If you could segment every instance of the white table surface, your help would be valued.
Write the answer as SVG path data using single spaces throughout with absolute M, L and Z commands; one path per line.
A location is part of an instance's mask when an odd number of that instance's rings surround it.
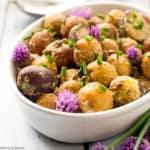
M 30 23 L 38 18 L 38 16 L 33 16 L 26 14 L 22 12 L 14 5 L 7 0 L 0 0 L 0 19 L 1 17 L 0 26 L 0 70 L 1 68 L 0 75 L 0 97 L 1 95 L 0 102 L 0 150 L 5 148 L 5 150 L 9 149 L 10 150 L 16 150 L 8 147 L 19 147 L 21 148 L 17 150 L 73 150 L 84 150 L 83 144 L 74 144 L 76 145 L 60 143 L 52 140 L 44 136 L 37 132 L 33 129 L 26 123 L 17 103 L 16 104 L 16 99 L 14 95 L 12 93 L 9 87 L 8 76 L 8 69 L 7 65 L 8 59 L 8 54 L 11 50 L 12 52 L 11 45 L 13 41 L 20 32 Z M 142 5 L 140 6 L 146 7 L 148 2 L 146 2 L 142 0 Z M 141 0 L 136 0 L 136 1 L 137 2 L 141 2 Z M 135 0 L 131 0 L 134 4 Z

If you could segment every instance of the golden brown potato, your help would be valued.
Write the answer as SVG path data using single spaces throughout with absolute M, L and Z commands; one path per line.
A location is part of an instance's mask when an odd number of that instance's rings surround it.
M 81 111 L 85 113 L 88 112 L 95 112 L 108 110 L 113 108 L 113 98 L 111 92 L 105 87 L 103 87 L 103 85 L 97 82 L 92 82 L 88 84 L 82 88 L 80 90 L 78 94 L 79 104 Z
M 32 53 L 41 54 L 45 47 L 51 42 L 52 42 L 53 38 L 52 39 L 52 35 L 49 31 L 48 33 L 48 30 L 41 30 L 43 31 L 36 32 L 32 37 L 29 42 L 29 48 Z
M 90 19 L 91 24 L 94 25 L 104 23 L 104 19 L 96 16 L 92 16 Z
M 61 85 L 59 89 L 59 91 L 68 90 L 74 93 L 76 93 L 80 90 L 81 86 L 81 83 L 79 81 L 73 80 L 68 80 L 70 81 L 66 81 L 62 84 Z
M 88 35 L 89 31 L 90 30 L 86 27 L 82 25 L 77 25 L 73 27 L 72 27 L 69 33 L 68 38 L 74 40 L 75 41 L 79 40 L 83 38 L 87 35 Z
M 144 47 L 143 48 L 144 52 L 150 51 L 150 38 L 149 38 L 145 40 L 143 44 Z
M 124 16 L 124 12 L 122 10 L 118 9 L 112 9 L 111 12 L 110 10 L 106 16 L 105 21 L 116 26 L 118 26 L 119 22 L 120 19 Z
M 43 24 L 43 28 L 47 28 L 51 27 L 52 29 L 52 31 L 56 31 L 56 32 L 60 31 L 61 26 L 63 22 L 64 22 L 66 17 L 64 16 L 66 15 L 60 14 L 56 14 L 56 15 L 45 17 L 47 18 L 44 18 Z
M 123 54 L 119 56 L 116 55 L 118 54 L 113 54 L 109 56 L 107 61 L 111 64 L 114 65 L 117 71 L 118 75 L 128 75 L 128 77 L 131 73 L 131 64 L 127 56 Z
M 90 62 L 92 63 L 88 64 L 87 68 L 89 75 L 91 81 L 97 81 L 105 85 L 105 86 L 109 86 L 110 82 L 117 77 L 117 72 L 115 67 L 111 64 L 107 62 L 103 61 L 103 63 L 101 65 L 96 62 L 98 61 L 93 61 L 95 62 Z
M 141 68 L 142 68 L 143 75 L 148 79 L 150 79 L 150 52 L 145 52 L 147 53 L 144 53 L 142 60 Z
M 102 23 L 98 25 L 101 32 L 102 33 L 106 32 L 105 33 L 106 37 L 109 38 L 115 38 L 117 29 L 116 28 L 114 25 L 107 23 Z
M 49 94 L 44 94 L 39 97 L 36 102 L 36 104 L 37 104 L 44 107 L 51 109 L 56 109 L 56 98 L 57 98 L 55 94 L 51 93 L 47 93 Z
M 121 38 L 122 43 L 121 41 L 122 45 L 121 43 L 121 50 L 125 53 L 128 48 L 132 46 L 136 46 L 137 44 L 138 43 L 134 40 L 128 37 L 126 38 Z
M 119 76 L 111 82 L 109 90 L 110 89 L 112 91 L 114 100 L 116 106 L 124 105 L 129 103 L 139 98 L 141 94 L 139 86 L 139 84 L 138 80 L 135 79 L 131 77 L 127 76 Z
M 79 77 L 80 70 L 78 69 L 67 69 L 65 74 L 64 81 L 73 80 L 77 80 Z
M 77 66 L 80 66 L 83 60 L 84 61 L 87 63 L 92 59 L 96 58 L 95 57 L 95 54 L 97 54 L 101 56 L 103 55 L 102 47 L 100 43 L 97 39 L 93 39 L 90 41 L 89 41 L 85 39 L 80 39 L 82 40 L 77 41 L 74 52 L 74 60 Z
M 57 67 L 58 69 L 59 71 L 63 65 L 64 66 L 65 66 L 69 68 L 74 66 L 73 53 L 73 49 L 68 46 L 70 45 L 68 45 L 62 40 L 57 40 L 49 44 L 43 52 L 43 53 L 47 54 L 51 53 L 51 55 L 54 59 Z
M 48 56 L 50 55 L 44 56 L 46 55 L 43 55 L 37 58 L 33 61 L 32 60 L 32 65 L 43 66 L 47 67 L 49 69 L 56 75 L 57 73 L 57 68 L 55 62 L 50 62 L 47 57 Z
M 113 50 L 115 53 L 118 49 L 119 51 L 119 46 L 117 44 L 115 40 L 109 39 L 107 38 L 102 41 L 103 49 L 106 50 Z
M 71 16 L 67 18 L 64 24 L 61 25 L 61 30 L 60 30 L 62 37 L 67 37 L 70 30 L 73 26 L 78 25 L 80 24 L 88 27 L 88 22 L 83 18 L 75 16 Z

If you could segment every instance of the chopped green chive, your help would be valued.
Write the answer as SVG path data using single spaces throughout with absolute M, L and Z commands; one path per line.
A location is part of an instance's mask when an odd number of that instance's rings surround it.
M 55 62 L 54 61 L 54 59 L 49 53 L 47 56 L 46 54 L 46 59 L 51 63 Z
M 80 81 L 81 86 L 85 86 L 85 85 L 89 84 L 89 81 L 87 80 L 83 81 Z
M 106 33 L 110 30 L 109 29 L 108 27 L 102 27 L 101 30 L 102 30 L 102 34 Z
M 107 87 L 104 85 L 100 83 L 99 82 L 99 86 L 100 90 L 105 91 L 107 91 Z
M 97 63 L 100 65 L 102 65 L 103 61 L 102 57 L 98 55 L 97 58 Z
M 137 17 L 137 15 L 133 10 L 130 14 L 132 17 L 136 19 Z
M 51 25 L 49 25 L 48 30 L 48 32 L 50 32 L 55 28 Z
M 138 30 L 138 29 L 142 29 L 144 25 L 144 22 L 142 21 L 140 21 L 133 24 L 133 26 L 134 28 Z
M 143 45 L 138 43 L 135 45 L 136 48 L 143 49 Z
M 87 75 L 88 73 L 86 63 L 85 61 L 82 61 L 81 66 L 81 70 L 82 68 L 83 75 Z
M 81 30 L 79 29 L 83 26 L 80 24 L 76 26 L 75 29 L 76 31 Z
M 97 17 L 101 19 L 105 19 L 105 16 L 103 15 L 97 15 Z
M 92 41 L 94 39 L 93 36 L 88 35 L 84 38 L 88 41 Z
M 31 39 L 35 32 L 32 32 L 28 34 L 24 37 L 24 40 L 30 40 Z
M 106 35 L 101 34 L 100 38 L 102 39 L 100 40 L 105 40 L 106 39 Z
M 66 66 L 62 66 L 61 69 L 60 73 L 61 77 L 64 77 L 66 74 L 67 67 Z
M 117 52 L 116 50 L 117 58 L 120 58 L 118 57 L 123 55 L 123 52 L 119 50 Z
M 22 91 L 24 91 L 28 90 L 28 86 L 27 85 L 23 85 L 21 88 Z
M 121 46 L 122 44 L 122 42 L 120 38 L 116 38 L 115 40 L 118 45 Z
M 88 23 L 89 25 L 93 25 L 94 23 L 92 20 L 88 20 Z
M 69 39 L 67 42 L 68 46 L 71 48 L 73 48 L 75 45 L 75 41 Z
M 47 68 L 47 65 L 43 63 L 40 63 L 40 66 L 43 67 Z

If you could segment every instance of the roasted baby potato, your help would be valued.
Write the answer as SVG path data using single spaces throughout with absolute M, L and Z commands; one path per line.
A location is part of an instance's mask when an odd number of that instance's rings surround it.
M 83 60 L 84 61 L 87 63 L 95 59 L 96 55 L 94 54 L 100 55 L 98 56 L 103 56 L 102 46 L 101 46 L 100 42 L 96 39 L 93 38 L 93 39 L 89 41 L 90 40 L 84 39 L 78 40 L 75 47 L 74 54 L 74 60 L 77 66 L 80 66 Z
M 150 38 L 149 38 L 145 40 L 144 39 L 143 48 L 144 52 L 150 51 Z
M 113 54 L 109 56 L 107 61 L 111 64 L 114 65 L 117 71 L 118 75 L 126 75 L 130 76 L 131 72 L 131 64 L 128 58 L 125 54 L 123 54 L 119 56 L 116 55 L 118 54 Z
M 51 42 L 52 42 L 53 38 L 52 39 L 52 35 L 49 31 L 48 33 L 48 30 L 43 30 L 35 33 L 34 34 L 30 40 L 29 42 L 29 46 L 30 50 L 32 53 L 41 54 L 43 49 L 45 49 L 46 46 Z
M 143 75 L 148 79 L 150 79 L 150 52 L 145 52 L 147 53 L 144 53 L 142 60 L 141 68 L 142 68 Z
M 74 93 L 76 93 L 80 90 L 81 86 L 81 83 L 79 81 L 73 80 L 68 80 L 70 81 L 65 81 L 64 83 L 60 85 L 59 91 L 68 90 Z
M 109 89 L 108 89 L 103 85 L 98 82 L 92 82 L 88 84 L 82 88 L 80 90 L 78 94 L 79 101 L 79 105 L 82 112 L 86 113 L 87 112 L 95 112 L 102 111 L 110 109 L 114 108 L 113 107 L 113 99 L 112 94 Z
M 49 54 L 47 55 L 43 55 L 37 58 L 33 61 L 32 60 L 32 65 L 43 66 L 44 66 L 51 70 L 55 76 L 57 73 L 57 68 L 55 63 L 54 60 L 49 58 L 50 57 L 51 57 Z
M 88 35 L 89 31 L 89 29 L 87 27 L 80 24 L 78 25 L 74 25 L 76 26 L 72 27 L 69 33 L 68 38 L 75 41 L 79 40 L 83 38 L 87 35 Z
M 62 37 L 68 37 L 69 32 L 70 30 L 73 26 L 81 24 L 81 25 L 89 27 L 88 26 L 88 25 L 87 21 L 83 18 L 75 16 L 71 16 L 69 17 L 65 20 L 64 24 L 61 25 L 61 30 L 60 30 Z
M 37 104 L 44 107 L 51 109 L 56 109 L 56 100 L 57 96 L 55 94 L 51 93 L 46 93 L 48 94 L 43 94 L 36 100 L 36 104 Z
M 119 76 L 113 80 L 112 81 L 109 88 L 112 92 L 114 100 L 115 105 L 118 106 L 124 105 L 129 103 L 139 98 L 141 94 L 141 93 L 138 80 L 135 79 L 131 77 L 127 76 Z
M 57 40 L 48 45 L 44 51 L 42 52 L 46 54 L 52 54 L 50 55 L 54 58 L 56 65 L 58 69 L 59 70 L 60 70 L 62 66 L 67 66 L 69 68 L 74 66 L 73 53 L 73 49 L 68 46 L 70 45 L 68 45 L 63 41 L 65 40 Z
M 80 70 L 78 69 L 67 69 L 64 77 L 64 81 L 73 80 L 77 80 L 79 77 Z
M 105 19 L 104 21 L 105 16 L 101 15 L 97 15 L 99 16 L 92 16 L 89 21 L 89 25 L 94 25 L 104 23 Z
M 57 81 L 55 77 L 52 72 L 48 69 L 44 67 L 34 66 L 33 64 L 22 69 L 19 73 L 17 79 L 17 85 L 18 87 L 25 96 L 30 97 L 35 97 L 40 95 L 44 93 L 53 92 L 57 84 Z
M 90 62 L 92 63 L 88 64 L 87 68 L 89 75 L 90 80 L 92 81 L 96 81 L 101 83 L 105 85 L 105 86 L 109 86 L 110 82 L 118 76 L 116 75 L 118 75 L 115 67 L 111 64 L 105 61 L 102 62 L 102 64 L 98 64 L 97 61 L 93 61 L 95 62 Z

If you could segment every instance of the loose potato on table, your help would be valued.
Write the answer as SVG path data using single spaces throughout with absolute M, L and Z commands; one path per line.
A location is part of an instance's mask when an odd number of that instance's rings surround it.
M 150 79 L 150 52 L 145 52 L 147 53 L 144 53 L 142 60 L 141 68 L 142 68 L 143 75 L 148 79 Z
M 109 89 L 108 89 L 104 86 L 101 84 L 97 82 L 92 82 L 88 84 L 82 88 L 80 90 L 78 94 L 79 102 L 79 104 L 81 111 L 85 113 L 86 112 L 95 112 L 102 111 L 110 109 L 114 108 L 113 107 L 113 98 L 111 93 Z
M 52 39 L 52 35 L 49 31 L 48 33 L 48 30 L 43 30 L 35 33 L 34 34 L 30 40 L 29 42 L 29 46 L 30 50 L 32 53 L 41 54 L 43 49 L 51 42 L 52 42 L 53 38 Z
M 98 40 L 93 38 L 93 39 L 89 41 L 90 40 L 84 39 L 78 40 L 75 47 L 74 54 L 74 60 L 77 66 L 80 66 L 83 60 L 84 61 L 87 63 L 95 59 L 96 55 L 94 54 L 100 55 L 98 56 L 103 56 L 103 52 L 102 47 L 99 41 Z
M 78 25 L 77 25 L 71 28 L 71 29 L 68 35 L 68 38 L 75 41 L 79 40 L 83 38 L 87 35 L 88 35 L 89 31 L 89 29 L 87 27 L 80 24 Z
M 56 32 L 60 32 L 60 29 L 63 22 L 65 22 L 65 20 L 66 18 L 64 14 L 57 14 L 54 16 L 49 16 L 45 18 L 44 17 L 43 24 L 43 28 L 47 29 L 51 27 L 51 30 Z
M 118 54 L 113 54 L 109 56 L 107 60 L 110 64 L 114 65 L 119 76 L 120 75 L 128 75 L 128 77 L 131 73 L 131 64 L 128 58 L 125 54 L 123 54 L 119 56 L 116 55 Z
M 71 28 L 76 25 L 79 25 L 80 24 L 88 27 L 88 23 L 84 18 L 75 16 L 71 16 L 69 17 L 65 20 L 64 24 L 61 25 L 61 30 L 60 30 L 62 37 L 67 37 Z
M 73 53 L 73 49 L 69 47 L 70 46 L 63 42 L 65 41 L 62 40 L 57 40 L 59 41 L 55 40 L 57 41 L 53 42 L 47 46 L 45 50 L 42 52 L 46 54 L 51 54 L 51 55 L 54 59 L 57 67 L 58 69 L 59 70 L 60 70 L 62 66 L 66 66 L 70 68 L 74 66 Z
M 19 73 L 17 79 L 17 85 L 18 87 L 25 96 L 33 98 L 32 97 L 40 96 L 39 95 L 44 93 L 53 92 L 57 84 L 57 81 L 55 77 L 52 72 L 48 69 L 44 67 L 34 66 L 33 64 L 22 69 Z
M 112 80 L 112 81 L 109 88 L 112 92 L 114 100 L 115 105 L 118 106 L 127 104 L 139 98 L 141 94 L 141 93 L 138 80 L 135 79 L 131 77 L 127 76 L 118 76 L 116 79 Z
M 44 66 L 51 70 L 53 73 L 54 74 L 56 75 L 57 73 L 57 68 L 55 63 L 54 60 L 53 61 L 50 55 L 43 55 L 38 58 L 36 58 L 33 62 L 32 60 L 32 65 L 43 66 Z
M 56 100 L 57 96 L 56 95 L 52 93 L 47 93 L 49 94 L 43 94 L 36 100 L 36 104 L 40 105 L 41 106 L 51 109 L 56 109 Z
M 92 63 L 88 64 L 87 68 L 89 75 L 90 80 L 92 81 L 96 81 L 101 83 L 105 85 L 105 86 L 109 86 L 110 82 L 118 76 L 116 75 L 118 75 L 115 67 L 111 64 L 107 62 L 103 61 L 102 64 L 98 64 L 97 61 L 93 61 L 95 62 L 90 62 Z
M 81 83 L 79 81 L 73 80 L 68 80 L 70 81 L 66 81 L 60 85 L 59 91 L 68 90 L 74 93 L 77 93 L 81 87 Z

